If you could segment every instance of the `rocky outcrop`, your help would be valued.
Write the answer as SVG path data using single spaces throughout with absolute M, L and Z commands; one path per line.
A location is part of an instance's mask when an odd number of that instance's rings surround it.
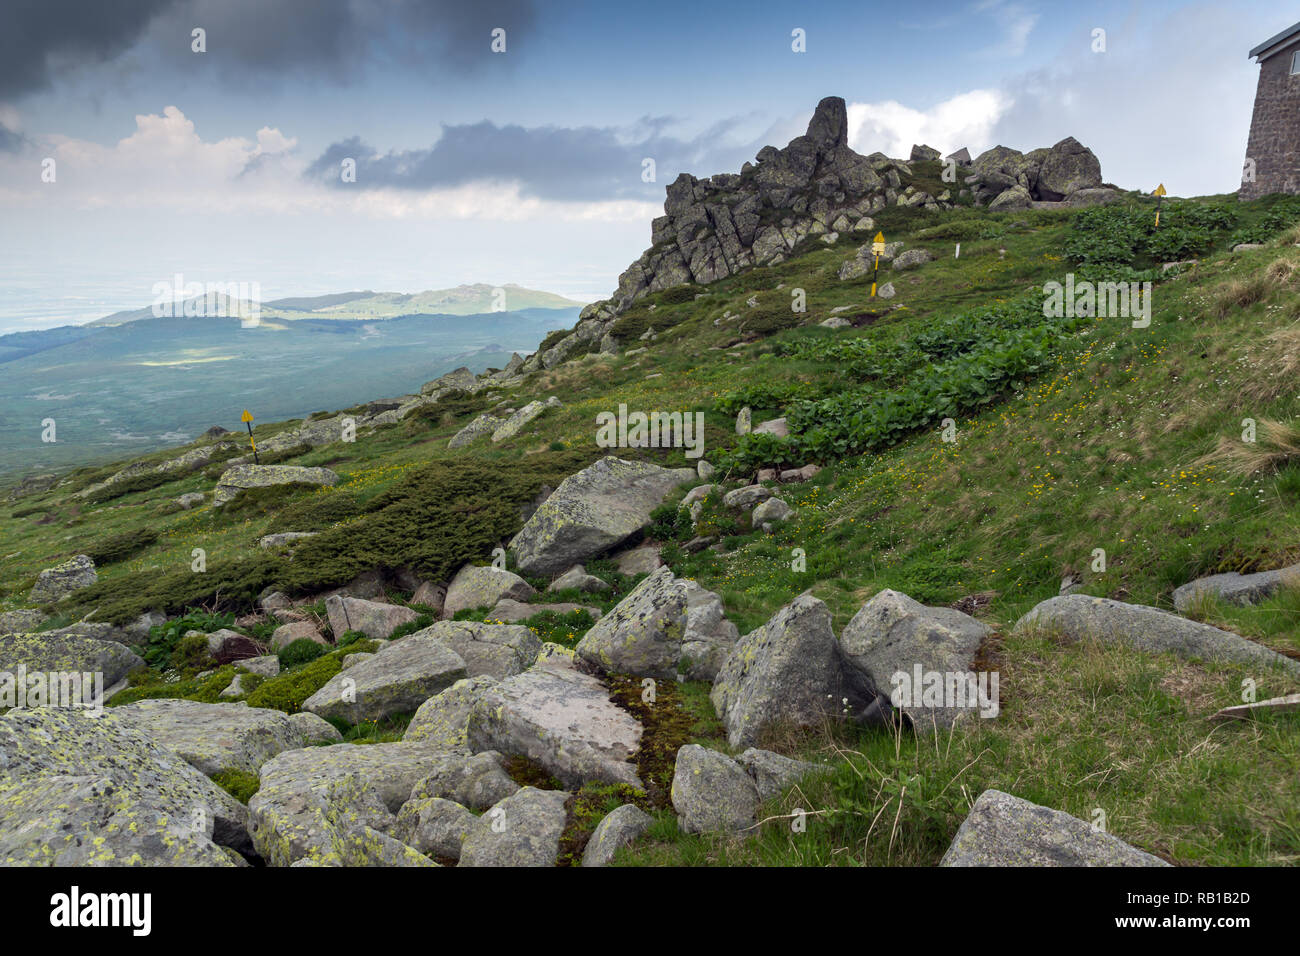
M 467 728 L 470 715 L 487 690 L 496 686 L 497 680 L 491 676 L 481 675 L 461 680 L 425 701 L 416 711 L 403 736 L 405 742 L 425 742 L 443 752 L 468 752 Z
M 1069 814 L 1038 805 L 997 790 L 986 790 L 977 799 L 941 861 L 940 866 L 951 867 L 991 866 L 1002 867 L 1084 866 L 1089 867 L 1160 867 L 1168 864 Z
M 380 652 L 337 674 L 303 703 L 302 709 L 326 718 L 341 718 L 352 724 L 380 720 L 388 716 L 413 712 L 429 698 L 467 676 L 465 662 L 437 638 L 412 636 L 384 648 Z
M 738 638 L 737 627 L 725 618 L 721 599 L 692 580 L 676 578 L 667 566 L 655 571 L 586 633 L 575 649 L 579 657 L 604 672 L 675 680 L 680 675 L 693 680 L 712 680 Z
M 15 671 L 22 665 L 28 673 L 47 672 L 102 673 L 106 690 L 124 680 L 129 673 L 145 666 L 145 662 L 120 642 L 81 636 L 74 633 L 57 634 L 52 631 L 36 634 L 14 634 L 0 637 L 0 659 L 7 670 Z
M 469 745 L 476 753 L 488 750 L 530 758 L 566 785 L 576 788 L 589 780 L 643 787 L 630 760 L 639 747 L 642 731 L 639 721 L 611 702 L 606 687 L 594 678 L 562 666 L 538 666 L 487 689 L 470 715 L 467 731 Z
M 210 704 L 180 699 L 141 700 L 116 708 L 114 712 L 121 722 L 181 756 L 196 768 L 209 776 L 227 768 L 256 773 L 267 760 L 284 751 L 304 746 L 303 734 L 286 714 L 279 711 L 227 703 Z
M 333 486 L 339 477 L 328 469 L 278 465 L 237 464 L 229 468 L 221 475 L 214 492 L 214 505 L 222 505 L 237 496 L 243 490 L 287 484 L 302 484 L 320 486 Z
M 326 610 L 331 629 L 337 642 L 348 631 L 362 632 L 369 638 L 379 640 L 387 639 L 399 627 L 417 620 L 419 614 L 412 609 L 398 605 L 376 602 L 343 595 L 334 595 L 326 600 Z
M 97 580 L 97 572 L 93 561 L 88 555 L 78 555 L 59 565 L 41 571 L 29 595 L 29 600 L 33 603 L 47 603 L 57 601 L 79 590 L 94 584 Z
M 1254 604 L 1273 595 L 1287 582 L 1300 588 L 1300 564 L 1278 569 L 1247 574 L 1232 572 L 1212 575 L 1197 579 L 1181 586 L 1174 591 L 1172 597 L 1175 608 L 1181 614 L 1185 614 L 1194 607 L 1201 596 L 1208 596 L 1229 604 L 1242 605 Z
M 439 641 L 464 661 L 467 677 L 487 676 L 499 680 L 518 674 L 532 666 L 540 653 L 542 642 L 532 630 L 525 626 L 508 624 L 492 624 L 470 621 L 442 621 L 398 641 L 390 648 L 385 648 L 381 653 L 391 653 L 410 641 L 426 638 Z
M 1069 594 L 1048 599 L 1037 605 L 1017 622 L 1016 630 L 1033 629 L 1054 633 L 1073 640 L 1093 639 L 1105 644 L 1120 644 L 1151 653 L 1172 653 L 1181 657 L 1229 661 L 1276 667 L 1300 676 L 1300 661 L 1286 657 L 1243 637 L 1154 608 L 1079 594 Z
M 559 846 L 566 819 L 565 804 L 570 794 L 563 791 L 548 791 L 524 787 L 489 810 L 476 820 L 473 827 L 463 841 L 458 865 L 462 867 L 541 867 L 554 865 L 559 853 Z
M 466 565 L 459 570 L 448 587 L 443 606 L 444 617 L 451 618 L 460 610 L 479 608 L 490 608 L 503 598 L 525 600 L 536 593 L 535 589 L 516 573 L 490 566 Z
M 618 546 L 647 526 L 652 512 L 675 487 L 696 477 L 692 469 L 669 469 L 642 462 L 628 461 L 609 456 L 566 478 L 538 509 L 509 544 L 522 572 L 532 575 L 556 575 L 581 562 Z

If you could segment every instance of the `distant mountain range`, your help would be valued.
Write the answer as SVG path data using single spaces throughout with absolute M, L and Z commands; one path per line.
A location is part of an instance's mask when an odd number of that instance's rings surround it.
M 511 283 L 498 286 L 475 282 L 448 289 L 430 290 L 410 294 L 364 290 L 309 297 L 289 297 L 260 303 L 259 318 L 292 320 L 309 319 L 365 320 L 386 319 L 415 314 L 467 315 L 533 309 L 561 309 L 580 308 L 584 303 L 552 293 L 530 289 Z M 221 291 L 211 291 L 168 303 L 175 317 L 239 316 L 248 310 L 245 301 Z M 121 311 L 89 323 L 90 327 L 117 326 L 131 322 L 159 317 L 151 305 L 140 309 Z

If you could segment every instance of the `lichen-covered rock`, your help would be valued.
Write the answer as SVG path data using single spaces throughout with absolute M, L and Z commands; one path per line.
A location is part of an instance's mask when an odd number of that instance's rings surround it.
M 852 710 L 867 703 L 867 698 L 847 684 L 829 611 L 821 601 L 805 593 L 777 612 L 767 623 L 739 639 L 718 673 L 710 698 L 727 730 L 729 743 L 734 747 L 753 746 L 766 730 L 778 726 L 814 727 L 840 710 L 846 697 Z
M 484 412 L 478 416 L 456 433 L 449 441 L 448 446 L 451 450 L 465 446 L 482 437 L 493 433 L 504 424 L 505 419 Z
M 486 691 L 497 684 L 497 679 L 486 674 L 463 679 L 425 701 L 416 711 L 403 736 L 404 741 L 426 743 L 435 749 L 445 752 L 468 752 L 467 727 L 470 713 Z
M 1071 815 L 1032 803 L 997 790 L 986 790 L 979 796 L 939 864 L 948 867 L 994 866 L 1151 867 L 1168 866 L 1163 860 L 1139 850 Z
M 46 620 L 46 615 L 36 609 L 24 608 L 0 613 L 0 636 L 15 634 L 23 634 L 33 632 Z
M 264 549 L 284 548 L 305 539 L 316 536 L 318 532 L 283 532 L 262 536 L 259 540 L 259 546 Z
M 392 715 L 414 712 L 424 701 L 467 676 L 465 662 L 441 641 L 430 636 L 418 637 L 412 636 L 337 674 L 303 703 L 302 709 L 326 718 L 341 718 L 353 724 L 365 721 L 376 721 Z
M 772 496 L 755 507 L 751 513 L 751 523 L 753 527 L 760 527 L 764 524 L 787 521 L 796 511 L 783 499 Z
M 1037 191 L 1040 199 L 1048 201 L 1059 201 L 1082 189 L 1102 187 L 1100 163 L 1094 154 L 1071 136 L 1052 146 L 1037 173 Z
M 648 525 L 651 513 L 675 487 L 694 477 L 692 469 L 667 469 L 648 463 L 623 460 L 610 456 L 565 479 L 553 494 L 541 505 L 510 543 L 522 572 L 534 575 L 553 575 L 619 545 Z
M 60 600 L 79 590 L 94 584 L 97 580 L 97 574 L 93 560 L 82 553 L 56 566 L 41 571 L 29 595 L 29 600 L 34 603 L 48 603 Z
M 44 632 L 35 634 L 16 634 L 0 637 L 0 667 L 14 672 L 21 664 L 29 672 L 57 672 L 102 673 L 105 688 L 111 687 L 124 679 L 130 672 L 146 666 L 144 661 L 121 643 L 67 633 Z
M 593 832 L 584 851 L 581 863 L 582 867 L 597 867 L 609 865 L 617 851 L 640 837 L 652 823 L 652 816 L 633 804 L 625 804 L 612 811 L 604 817 Z
M 680 829 L 687 833 L 701 833 L 715 831 L 741 831 L 753 825 L 760 798 L 755 782 L 742 767 L 725 754 L 696 745 L 684 745 L 678 750 L 671 789 L 671 801 L 677 814 Z
M 492 750 L 471 755 L 457 754 L 438 754 L 431 758 L 425 775 L 414 784 L 410 791 L 410 799 L 441 798 L 450 800 L 474 810 L 485 810 L 519 790 L 521 786 L 512 780 L 503 768 L 502 755 Z
M 577 590 L 592 593 L 611 590 L 611 586 L 601 578 L 588 574 L 582 564 L 575 564 L 566 572 L 553 580 L 547 589 L 548 591 Z
M 641 574 L 647 574 L 663 566 L 664 562 L 660 556 L 660 548 L 655 545 L 640 545 L 633 548 L 629 548 L 611 556 L 619 573 L 631 577 Z
M 348 631 L 359 631 L 376 640 L 386 640 L 399 626 L 418 620 L 418 612 L 404 606 L 371 601 L 343 595 L 334 595 L 326 600 L 326 610 L 332 631 L 337 641 Z
M 114 713 L 121 722 L 176 753 L 207 775 L 231 768 L 256 773 L 267 760 L 279 753 L 302 746 L 302 736 L 283 712 L 231 703 L 209 703 L 180 699 L 146 699 L 115 708 Z
M 905 271 L 916 268 L 933 260 L 935 255 L 924 249 L 913 249 L 902 253 L 893 260 L 892 267 L 895 271 Z
M 773 491 L 760 483 L 737 488 L 723 495 L 723 504 L 728 508 L 746 511 L 773 497 Z
M 862 607 L 841 633 L 840 643 L 843 656 L 849 667 L 858 672 L 869 686 L 886 695 L 892 692 L 894 675 L 901 674 L 910 682 L 918 665 L 923 673 L 964 674 L 972 671 L 980 647 L 989 632 L 988 627 L 970 616 L 950 608 L 924 606 L 902 593 L 885 588 Z M 950 706 L 925 706 L 919 701 L 911 701 L 904 711 L 917 727 L 950 727 L 963 716 L 980 713 L 978 699 L 970 699 L 964 707 L 957 701 Z M 965 691 L 969 685 L 953 683 Z
M 287 623 L 277 627 L 271 636 L 269 643 L 272 650 L 278 652 L 298 640 L 307 640 L 323 645 L 328 644 L 313 622 L 304 620 Z M 219 656 L 226 645 L 224 641 L 215 653 Z M 344 632 L 338 632 L 340 636 Z
M 463 842 L 458 866 L 463 867 L 542 867 L 555 865 L 566 819 L 565 804 L 570 795 L 563 791 L 546 791 L 525 787 L 500 802 L 476 820 L 473 828 Z
M 603 671 L 675 680 L 679 674 L 694 680 L 712 680 L 739 636 L 735 625 L 726 619 L 720 598 L 691 580 L 676 578 L 667 566 L 650 575 L 584 635 L 575 650 L 579 657 Z
M 287 484 L 304 484 L 320 486 L 333 486 L 339 477 L 327 468 L 278 465 L 236 464 L 227 469 L 220 477 L 214 491 L 213 506 L 220 506 L 237 496 L 240 492 L 248 489 Z
M 391 653 L 410 641 L 420 638 L 431 638 L 442 642 L 464 661 L 467 677 L 486 675 L 500 680 L 523 671 L 534 663 L 541 648 L 541 640 L 530 628 L 519 625 L 493 624 L 471 621 L 442 621 L 398 641 L 391 646 L 380 648 L 383 654 Z
M 1286 582 L 1300 588 L 1300 564 L 1282 568 L 1247 574 L 1232 572 L 1212 575 L 1196 579 L 1174 590 L 1172 597 L 1175 608 L 1182 615 L 1192 609 L 1203 595 L 1235 605 L 1252 605 L 1275 594 Z
M 1288 658 L 1243 637 L 1154 608 L 1079 594 L 1071 594 L 1046 599 L 1017 621 L 1016 630 L 1035 629 L 1052 632 L 1073 640 L 1093 639 L 1105 644 L 1121 644 L 1152 653 L 1172 653 L 1182 657 L 1232 661 L 1280 668 L 1291 674 L 1300 674 L 1300 661 Z
M 11 710 L 0 718 L 0 863 L 7 865 L 230 865 L 232 861 L 220 848 L 249 849 L 246 809 L 181 757 L 129 727 L 110 711 L 95 716 L 69 709 Z
M 746 770 L 755 784 L 761 800 L 766 801 L 776 796 L 801 779 L 816 773 L 824 773 L 827 768 L 821 765 L 794 759 L 769 751 L 750 747 L 736 758 L 738 764 Z
M 636 719 L 610 701 L 608 691 L 597 679 L 562 666 L 539 666 L 507 679 L 486 691 L 470 715 L 467 733 L 470 748 L 476 752 L 490 750 L 529 757 L 566 785 L 577 788 L 589 780 L 643 787 L 630 760 L 640 745 L 642 727 Z
M 461 610 L 492 607 L 503 598 L 524 600 L 538 592 L 521 577 L 510 571 L 489 566 L 464 565 L 457 573 L 448 587 L 443 606 L 443 617 L 450 618 Z
M 343 744 L 284 751 L 261 766 L 259 789 L 250 800 L 248 808 L 253 842 L 259 854 L 272 866 L 288 866 L 306 857 L 318 863 L 338 865 L 361 848 L 341 845 L 339 808 L 331 804 L 357 807 L 370 798 L 358 791 L 358 781 L 392 815 L 408 800 L 412 789 L 436 763 L 440 756 L 425 745 L 403 743 Z M 374 803 L 364 826 L 373 826 Z
M 422 798 L 405 803 L 398 814 L 395 832 L 396 837 L 420 852 L 443 858 L 458 859 L 465 839 L 478 821 L 478 817 L 460 804 L 441 798 Z
M 343 738 L 339 730 L 331 724 L 315 714 L 308 712 L 301 712 L 288 715 L 289 721 L 299 736 L 301 747 L 341 742 Z
M 533 401 L 513 413 L 495 429 L 492 435 L 492 441 L 496 443 L 514 437 L 526 425 L 545 411 L 548 406 L 540 401 Z

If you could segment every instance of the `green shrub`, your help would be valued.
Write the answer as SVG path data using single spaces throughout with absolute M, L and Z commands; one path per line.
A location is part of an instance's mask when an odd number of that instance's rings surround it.
M 266 534 L 294 531 L 318 531 L 361 514 L 364 509 L 353 493 L 342 490 L 329 490 L 317 492 L 299 500 L 292 501 L 273 512 L 271 520 L 266 529 Z
M 158 535 L 157 531 L 149 528 L 136 529 L 101 539 L 83 550 L 94 562 L 98 568 L 106 565 L 127 559 L 139 553 L 157 541 Z
M 212 775 L 211 780 L 241 803 L 247 804 L 249 800 L 260 788 L 260 780 L 257 774 L 236 768 L 226 768 Z
M 131 493 L 149 490 L 183 479 L 187 476 L 177 471 L 167 471 L 165 472 L 148 472 L 130 477 L 98 489 L 85 496 L 88 502 L 96 504 L 107 502 Z
M 300 638 L 290 643 L 279 651 L 278 658 L 282 667 L 289 668 L 315 660 L 327 652 L 327 647 L 316 641 L 305 638 Z
M 234 615 L 208 612 L 200 609 L 191 608 L 185 615 L 151 627 L 147 646 L 143 657 L 147 664 L 162 667 L 181 666 L 172 660 L 173 652 L 180 648 L 188 631 L 195 630 L 207 633 L 234 625 Z M 203 655 L 207 655 L 207 643 L 205 637 L 190 640 L 182 652 L 183 660 L 188 661 L 196 655 L 197 642 L 202 642 Z
M 247 702 L 250 707 L 262 707 L 279 710 L 291 714 L 299 712 L 303 702 L 323 686 L 341 670 L 344 652 L 336 650 L 293 670 L 265 680 L 248 695 Z M 371 652 L 378 648 L 378 643 L 371 641 L 358 641 L 348 649 L 346 653 Z
M 168 662 L 171 667 L 182 672 L 202 670 L 211 659 L 206 635 L 196 634 L 180 637 L 173 647 L 170 653 Z
M 221 702 L 220 694 L 233 680 L 236 669 L 232 664 L 217 669 L 204 678 L 193 677 L 170 681 L 163 680 L 159 672 L 153 669 L 137 671 L 130 678 L 133 685 L 115 694 L 107 706 L 118 706 L 144 699 L 186 699 L 209 703 Z
M 544 642 L 552 642 L 568 648 L 575 647 L 585 634 L 596 622 L 586 610 L 577 609 L 563 614 L 549 611 L 540 613 L 523 620 L 519 623 L 530 628 Z
M 668 503 L 655 508 L 650 514 L 650 524 L 647 530 L 648 536 L 658 541 L 684 541 L 693 536 L 691 517 L 688 510 L 674 503 Z

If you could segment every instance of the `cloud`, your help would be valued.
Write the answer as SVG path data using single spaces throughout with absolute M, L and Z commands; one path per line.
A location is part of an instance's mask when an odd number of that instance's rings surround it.
M 1003 0 L 984 0 L 975 6 L 976 12 L 989 14 L 996 22 L 1002 33 L 1001 42 L 981 52 L 985 56 L 995 58 L 1010 58 L 1022 56 L 1026 49 L 1029 37 L 1038 21 L 1039 14 L 1030 10 L 1022 4 Z
M 0 152 L 15 152 L 19 150 L 24 143 L 24 137 L 4 124 L 0 122 Z
M 664 133 L 672 121 L 664 117 L 643 117 L 630 128 L 497 125 L 491 122 L 443 126 L 440 138 L 429 148 L 381 153 L 355 136 L 333 143 L 306 169 L 306 176 L 324 185 L 346 189 L 391 188 L 413 190 L 456 187 L 472 183 L 517 182 L 522 196 L 564 201 L 633 200 L 662 202 L 663 187 L 679 171 L 737 169 L 763 143 L 731 141 L 738 119 L 726 119 L 687 140 Z M 348 158 L 356 160 L 356 183 L 343 183 L 340 164 Z M 648 183 L 642 179 L 645 159 L 655 160 L 655 181 Z
M 848 106 L 848 138 L 851 147 L 863 154 L 880 151 L 892 156 L 906 158 L 913 144 L 929 144 L 945 155 L 966 145 L 973 155 L 993 144 L 991 138 L 995 125 L 1012 104 L 1002 91 L 980 89 L 957 95 L 924 111 L 891 100 L 877 103 L 853 103 Z
M 469 73 L 496 59 L 489 51 L 492 29 L 507 29 L 507 54 L 527 48 L 526 38 L 538 20 L 531 0 L 274 0 L 19 0 L 16 10 L 6 12 L 5 30 L 0 35 L 0 100 L 47 88 L 59 77 L 112 64 L 124 75 L 163 64 L 175 71 L 211 71 L 230 84 L 265 83 L 269 78 L 305 74 L 343 82 L 374 64 L 400 64 L 432 74 Z M 206 32 L 206 53 L 193 53 L 191 33 L 197 26 Z

